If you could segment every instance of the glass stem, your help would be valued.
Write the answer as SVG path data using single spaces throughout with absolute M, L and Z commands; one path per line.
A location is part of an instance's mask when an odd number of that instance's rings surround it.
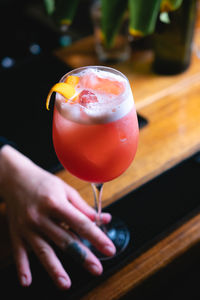
M 102 195 L 103 187 L 103 183 L 91 183 L 94 195 L 95 209 L 97 213 L 96 220 L 96 225 L 100 227 L 102 222 L 101 221 L 102 202 Z

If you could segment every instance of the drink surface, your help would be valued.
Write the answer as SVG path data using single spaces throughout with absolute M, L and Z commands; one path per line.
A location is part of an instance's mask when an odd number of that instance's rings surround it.
M 104 182 L 112 180 L 122 174 L 128 167 L 131 163 L 136 153 L 138 138 L 138 124 L 132 94 L 126 78 L 120 74 L 113 74 L 110 70 L 106 71 L 99 70 L 88 68 L 90 69 L 84 69 L 73 75 L 69 74 L 61 80 L 75 85 L 76 93 L 68 103 L 61 95 L 57 94 L 54 110 L 53 129 L 53 140 L 56 153 L 60 161 L 67 170 L 80 179 L 92 182 Z

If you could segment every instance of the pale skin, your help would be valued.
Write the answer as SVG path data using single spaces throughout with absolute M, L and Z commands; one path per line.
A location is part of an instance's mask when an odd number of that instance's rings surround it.
M 94 275 L 100 275 L 103 270 L 101 263 L 89 249 L 82 244 L 75 234 L 71 232 L 70 228 L 80 236 L 87 239 L 100 251 L 104 254 L 110 256 L 115 255 L 115 248 L 113 244 L 110 240 L 95 224 L 96 213 L 81 197 L 77 191 L 56 176 L 42 169 L 22 154 L 10 146 L 5 144 L 0 151 L 0 197 L 5 200 L 13 252 L 18 274 L 19 280 L 22 286 L 28 286 L 32 283 L 31 267 L 29 263 L 29 250 L 34 251 L 41 263 L 57 286 L 61 289 L 69 289 L 71 285 L 71 281 L 67 271 L 63 268 L 62 263 L 58 258 L 51 242 L 68 253 Z M 112 217 L 108 214 L 102 214 L 102 221 L 107 224 Z

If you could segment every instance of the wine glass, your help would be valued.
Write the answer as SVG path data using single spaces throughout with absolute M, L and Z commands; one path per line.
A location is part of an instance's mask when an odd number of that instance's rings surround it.
M 112 68 L 101 66 L 88 66 L 76 69 L 64 75 L 59 82 L 71 84 L 75 89 L 75 93 L 71 98 L 67 100 L 59 93 L 57 93 L 54 107 L 53 124 L 53 144 L 58 158 L 65 169 L 75 176 L 91 183 L 94 194 L 95 207 L 97 211 L 96 225 L 100 227 L 105 232 L 115 245 L 116 249 L 116 255 L 125 249 L 129 241 L 130 236 L 129 231 L 124 222 L 113 217 L 111 222 L 107 225 L 101 224 L 101 213 L 102 209 L 101 204 L 103 184 L 116 178 L 122 174 L 129 166 L 133 160 L 136 153 L 138 141 L 138 122 L 132 92 L 127 78 L 120 72 Z M 107 259 L 95 249 L 89 242 L 84 240 L 84 243 L 101 259 Z

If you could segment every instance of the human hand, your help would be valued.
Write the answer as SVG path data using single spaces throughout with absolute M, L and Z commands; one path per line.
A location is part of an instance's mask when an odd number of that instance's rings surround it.
M 82 199 L 76 190 L 57 177 L 39 167 L 23 155 L 11 147 L 6 145 L 0 150 L 0 182 L 1 196 L 5 199 L 13 251 L 20 281 L 23 286 L 27 286 L 31 284 L 32 279 L 28 255 L 28 247 L 33 250 L 57 286 L 62 289 L 67 289 L 71 286 L 71 282 L 66 270 L 64 269 L 53 248 L 50 242 L 52 242 L 64 251 L 69 253 L 76 259 L 90 272 L 95 275 L 100 275 L 103 271 L 101 263 L 87 247 L 83 245 L 75 234 L 70 229 L 78 235 L 89 240 L 97 249 L 106 255 L 113 255 L 115 252 L 115 247 L 105 234 L 96 226 L 94 222 L 96 215 L 95 211 Z M 108 214 L 102 214 L 102 221 L 107 224 L 112 217 Z

